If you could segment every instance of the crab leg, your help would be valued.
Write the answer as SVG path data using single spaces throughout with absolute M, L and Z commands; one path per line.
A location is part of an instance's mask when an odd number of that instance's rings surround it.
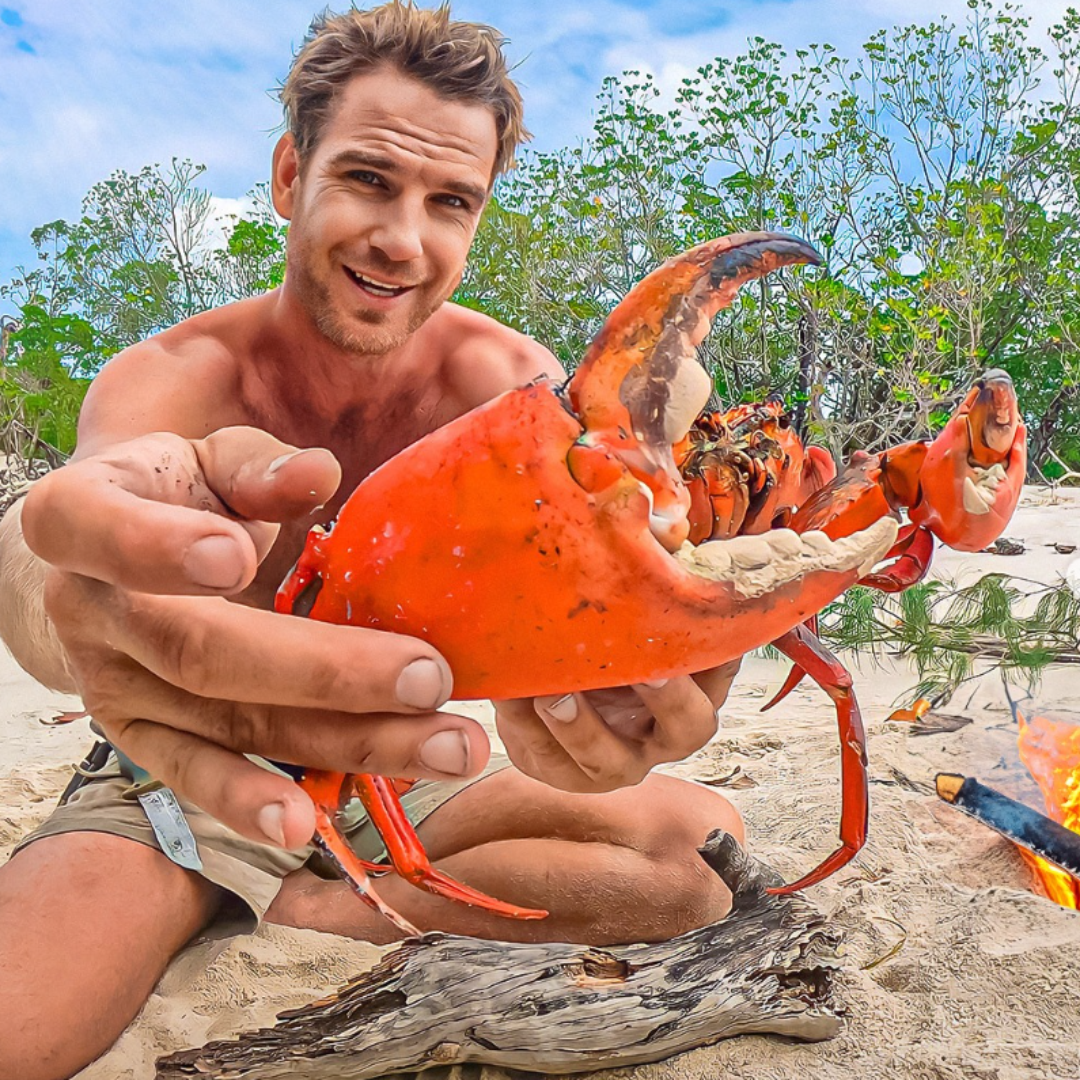
M 828 649 L 804 626 L 800 625 L 776 641 L 774 645 L 824 689 L 835 702 L 840 737 L 841 757 L 842 803 L 840 830 L 841 846 L 813 870 L 795 882 L 767 891 L 779 895 L 786 895 L 818 883 L 846 865 L 864 845 L 867 835 L 869 806 L 865 731 L 857 701 L 853 693 L 851 675 Z
M 318 770 L 306 770 L 298 783 L 312 797 L 316 810 L 316 845 L 331 861 L 341 876 L 361 899 L 410 936 L 421 932 L 381 899 L 371 883 L 369 873 L 387 873 L 391 869 L 411 884 L 432 893 L 487 910 L 507 918 L 538 919 L 547 916 L 546 911 L 518 907 L 498 900 L 469 887 L 432 867 L 390 779 L 369 774 L 350 775 Z M 390 859 L 390 867 L 360 859 L 333 820 L 347 790 L 355 791 L 383 841 Z
M 794 663 L 781 687 L 773 697 L 759 710 L 762 712 L 769 711 L 783 700 L 799 685 L 806 674 L 806 669 Z M 802 625 L 816 638 L 818 634 L 818 618 L 816 614 L 805 620 Z
M 922 580 L 929 570 L 934 548 L 933 537 L 928 529 L 910 525 L 901 530 L 897 543 L 887 555 L 886 560 L 895 558 L 895 562 L 881 570 L 861 578 L 859 584 L 890 593 L 903 591 Z
M 522 908 L 493 898 L 456 880 L 432 866 L 412 824 L 407 817 L 390 780 L 386 777 L 370 774 L 356 774 L 352 779 L 354 788 L 385 845 L 394 871 L 409 883 L 430 893 L 484 909 L 505 917 L 521 919 L 538 919 L 547 917 L 546 910 Z
M 343 785 L 347 778 L 344 774 L 309 769 L 298 782 L 314 801 L 316 816 L 316 829 L 313 842 L 333 864 L 342 878 L 359 898 L 409 936 L 418 936 L 421 932 L 379 897 L 371 884 L 367 871 L 375 865 L 358 858 L 333 820 L 340 804 Z

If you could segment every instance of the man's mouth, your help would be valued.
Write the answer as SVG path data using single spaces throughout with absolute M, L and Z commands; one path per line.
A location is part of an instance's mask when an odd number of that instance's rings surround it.
M 356 285 L 371 296 L 382 298 L 391 298 L 401 295 L 415 286 L 409 285 L 398 285 L 377 279 L 345 267 L 346 272 Z

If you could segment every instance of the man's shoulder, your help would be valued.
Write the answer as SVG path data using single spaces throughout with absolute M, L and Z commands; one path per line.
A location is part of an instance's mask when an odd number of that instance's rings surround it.
M 443 361 L 444 379 L 470 408 L 508 390 L 525 384 L 543 375 L 555 378 L 562 378 L 564 373 L 556 358 L 547 348 L 528 336 L 480 312 L 447 302 L 439 312 L 439 325 L 432 328 L 446 345 Z
M 251 329 L 258 324 L 269 301 L 269 294 L 231 303 L 194 314 L 126 348 L 114 358 L 127 361 L 160 359 L 195 360 L 204 357 L 223 359 L 236 354 L 250 334 Z
M 201 313 L 121 351 L 104 366 L 90 387 L 80 419 L 80 445 L 91 448 L 99 442 L 114 442 L 153 430 L 170 430 L 189 437 L 199 437 L 218 427 L 241 421 L 221 412 L 228 402 L 234 402 L 240 377 L 244 314 L 237 320 L 237 304 Z
M 133 392 L 152 395 L 155 389 L 167 390 L 171 386 L 184 384 L 205 387 L 227 380 L 236 367 L 234 355 L 223 338 L 197 316 L 149 338 L 131 345 L 112 357 L 99 373 L 92 386 L 93 397 L 100 397 L 119 390 L 127 395 Z

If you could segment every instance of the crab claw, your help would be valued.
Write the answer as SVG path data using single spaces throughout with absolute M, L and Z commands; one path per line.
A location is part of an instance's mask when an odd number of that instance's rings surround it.
M 709 331 L 714 314 L 729 305 L 740 285 L 786 265 L 821 262 L 816 250 L 802 240 L 775 233 L 743 233 L 711 241 L 669 260 L 642 280 L 611 315 L 582 360 L 568 386 L 570 402 L 585 430 L 567 463 L 584 488 L 598 495 L 629 472 L 651 499 L 650 530 L 667 550 L 674 551 L 688 538 L 690 499 L 672 454 L 672 445 L 683 438 L 710 398 L 713 384 L 694 353 Z M 616 461 L 625 468 L 611 468 Z
M 958 550 L 978 551 L 992 543 L 1003 531 L 1017 505 L 1026 473 L 1026 429 L 1020 417 L 1014 385 L 1008 374 L 997 369 L 986 372 L 975 384 L 939 436 L 931 443 L 919 473 L 921 500 L 909 510 L 912 522 L 930 529 L 941 541 Z

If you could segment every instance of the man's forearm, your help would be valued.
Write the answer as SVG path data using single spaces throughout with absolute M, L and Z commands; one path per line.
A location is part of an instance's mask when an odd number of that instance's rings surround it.
M 21 498 L 14 502 L 0 521 L 0 637 L 21 667 L 45 685 L 62 692 L 74 692 L 76 687 L 66 665 L 64 651 L 44 610 L 43 596 L 46 565 L 31 552 L 23 540 L 21 518 L 23 502 Z

